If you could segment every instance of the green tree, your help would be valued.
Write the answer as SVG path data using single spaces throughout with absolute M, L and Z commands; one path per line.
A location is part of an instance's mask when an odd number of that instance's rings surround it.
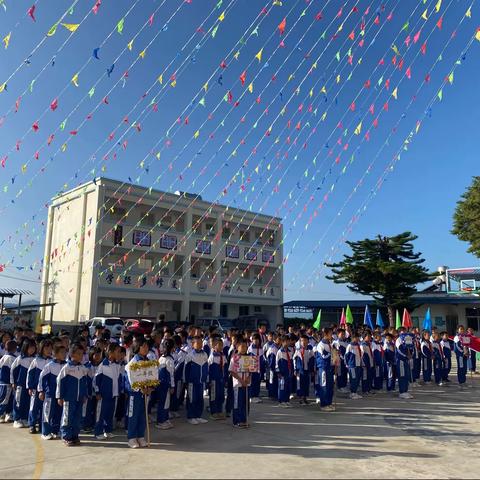
M 451 232 L 455 235 L 462 241 L 468 242 L 470 246 L 467 251 L 480 258 L 480 177 L 474 177 L 471 185 L 461 197 L 457 204 L 453 218 L 453 228 Z
M 390 326 L 395 326 L 395 308 L 408 308 L 413 305 L 410 300 L 411 295 L 415 293 L 417 284 L 428 280 L 430 276 L 426 268 L 421 265 L 425 260 L 421 257 L 421 253 L 415 253 L 413 242 L 417 237 L 410 232 L 405 232 L 398 235 L 390 237 L 379 236 L 373 239 L 366 239 L 354 242 L 347 242 L 352 251 L 352 255 L 344 255 L 343 260 L 338 263 L 326 264 L 332 271 L 333 275 L 326 277 L 336 283 L 346 284 L 351 291 L 373 297 L 381 307 L 387 308 Z

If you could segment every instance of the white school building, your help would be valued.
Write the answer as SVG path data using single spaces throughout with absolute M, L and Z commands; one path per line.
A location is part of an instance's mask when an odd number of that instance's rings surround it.
M 54 198 L 49 208 L 41 296 L 41 303 L 56 303 L 53 314 L 53 322 L 79 323 L 95 316 L 117 316 L 125 319 L 132 318 L 163 319 L 167 321 L 191 321 L 201 317 L 219 316 L 233 318 L 243 315 L 262 314 L 267 316 L 273 326 L 281 322 L 283 317 L 282 223 L 279 218 L 203 201 L 200 196 L 178 192 L 173 194 L 102 178 L 98 178 Z M 49 313 L 44 311 L 43 318 L 48 320 Z

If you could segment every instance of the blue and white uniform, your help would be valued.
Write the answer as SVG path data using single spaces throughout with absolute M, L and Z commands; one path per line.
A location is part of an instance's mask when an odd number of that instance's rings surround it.
M 345 361 L 345 355 L 348 344 L 347 340 L 342 340 L 338 338 L 332 342 L 333 347 L 337 349 L 340 359 L 340 364 L 337 373 L 337 388 L 343 390 L 347 387 L 348 377 L 348 370 Z
M 159 379 L 160 383 L 157 390 L 158 398 L 157 419 L 157 423 L 161 424 L 167 422 L 169 419 L 169 415 L 171 396 L 170 390 L 175 388 L 175 363 L 172 355 L 163 354 L 159 360 Z
M 301 346 L 295 351 L 293 361 L 294 359 L 294 371 L 297 378 L 297 396 L 301 398 L 305 398 L 309 396 L 310 386 L 311 379 L 314 371 L 314 367 L 315 359 L 313 349 L 309 344 L 306 349 Z
M 374 364 L 373 351 L 370 342 L 364 341 L 361 342 L 362 360 L 362 369 L 363 367 L 362 376 L 362 393 L 368 393 L 371 391 L 373 384 L 374 370 L 375 372 Z
M 265 353 L 266 360 L 267 366 L 267 386 L 268 394 L 269 398 L 274 399 L 278 399 L 278 377 L 276 371 L 276 356 L 279 350 L 278 346 L 275 342 L 271 342 L 271 345 L 267 349 Z
M 280 403 L 284 403 L 289 402 L 289 399 L 291 391 L 291 378 L 293 375 L 293 365 L 292 356 L 288 348 L 283 347 L 278 350 L 276 357 L 276 370 L 278 377 L 278 399 Z
M 184 379 L 187 386 L 187 419 L 196 419 L 202 417 L 204 408 L 203 393 L 205 385 L 208 381 L 208 357 L 204 350 L 193 350 L 185 357 L 185 368 Z
M 11 369 L 14 362 L 17 356 L 11 353 L 6 353 L 1 357 L 0 362 L 0 417 L 3 417 L 7 415 L 11 416 L 13 409 L 13 399 L 11 383 Z
M 13 410 L 13 417 L 15 421 L 20 421 L 26 424 L 28 420 L 30 398 L 27 387 L 27 379 L 28 369 L 35 358 L 32 356 L 27 356 L 21 355 L 16 358 L 11 367 L 11 384 L 15 386 Z
M 225 366 L 225 362 L 223 352 L 211 351 L 208 361 L 209 374 L 208 372 L 209 380 L 209 399 L 210 413 L 213 415 L 222 413 L 225 396 L 224 389 L 225 391 L 225 378 L 224 374 Z
M 327 340 L 323 339 L 317 344 L 315 356 L 318 379 L 318 385 L 321 407 L 325 407 L 331 405 L 333 400 L 334 374 L 334 370 L 331 359 L 331 345 Z
M 430 341 L 426 340 L 427 339 L 422 339 L 421 344 L 422 366 L 423 375 L 423 379 L 425 383 L 430 383 L 432 375 L 432 368 L 433 352 L 432 347 Z
M 393 341 L 389 341 L 385 340 L 383 348 L 384 352 L 384 377 L 386 380 L 386 385 L 387 391 L 392 391 L 395 389 L 396 377 L 395 351 L 395 344 Z
M 78 440 L 81 425 L 83 405 L 87 398 L 87 372 L 84 366 L 69 360 L 62 368 L 57 378 L 56 398 L 63 400 L 63 411 L 61 423 L 61 428 L 62 438 L 67 441 Z
M 433 340 L 431 344 L 432 346 L 432 352 L 433 370 L 435 383 L 438 385 L 442 382 L 442 377 L 444 366 L 444 356 L 442 348 L 439 340 Z
M 113 421 L 116 408 L 116 404 L 120 391 L 121 380 L 120 375 L 120 366 L 117 362 L 113 362 L 106 358 L 98 365 L 93 382 L 94 395 L 101 397 L 97 399 L 96 412 L 96 418 L 94 434 L 98 437 L 104 433 L 111 433 L 113 430 Z
M 350 391 L 352 394 L 356 394 L 358 390 L 359 384 L 362 377 L 362 355 L 361 348 L 359 342 L 351 342 L 347 347 L 345 355 L 345 360 L 349 373 L 350 387 Z
M 452 357 L 451 344 L 450 340 L 443 340 L 443 339 L 439 342 L 442 349 L 444 358 L 444 362 L 442 374 L 442 381 L 446 382 L 450 381 L 448 377 L 451 369 L 452 363 L 451 361 Z
M 40 375 L 45 366 L 51 359 L 40 356 L 36 356 L 30 365 L 27 374 L 27 381 L 26 385 L 28 390 L 31 391 L 28 421 L 29 427 L 36 427 L 37 425 L 41 426 L 41 419 L 42 415 L 43 403 L 40 399 L 38 393 L 38 386 Z
M 457 373 L 458 383 L 461 385 L 466 382 L 467 364 L 469 353 L 469 348 L 465 344 L 465 335 L 457 334 L 454 339 L 454 351 L 456 356 L 457 362 Z
M 64 361 L 60 362 L 56 360 L 50 360 L 45 366 L 40 374 L 37 391 L 44 394 L 42 418 L 42 435 L 46 436 L 51 435 L 59 435 L 62 412 L 62 408 L 58 403 L 56 399 L 57 378 L 65 363 Z
M 259 398 L 260 396 L 261 372 L 265 370 L 264 366 L 262 367 L 263 362 L 264 364 L 263 350 L 261 346 L 257 346 L 252 343 L 248 348 L 247 353 L 248 354 L 256 357 L 257 361 L 258 369 L 256 372 L 251 372 L 251 381 L 249 391 L 250 398 Z
M 147 359 L 139 354 L 135 354 L 125 368 L 126 376 L 125 386 L 129 396 L 128 398 L 127 429 L 127 436 L 128 440 L 135 439 L 144 438 L 146 426 L 146 419 L 144 399 L 143 393 L 139 390 L 132 387 L 132 380 L 130 370 L 131 365 L 137 362 L 144 361 Z
M 402 332 L 397 339 L 395 344 L 396 350 L 396 365 L 399 390 L 399 394 L 407 393 L 410 379 L 410 361 L 412 354 L 413 345 L 411 336 L 410 336 Z

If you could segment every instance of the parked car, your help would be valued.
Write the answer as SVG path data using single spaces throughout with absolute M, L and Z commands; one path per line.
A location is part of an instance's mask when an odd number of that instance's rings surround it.
M 130 319 L 126 321 L 125 328 L 128 331 L 134 334 L 150 335 L 155 326 L 155 322 L 147 319 Z
M 110 332 L 111 337 L 116 338 L 120 337 L 122 330 L 124 326 L 124 322 L 118 317 L 95 317 L 86 322 L 89 329 L 89 333 L 92 338 L 95 333 L 95 329 L 99 326 L 103 327 Z
M 265 315 L 260 313 L 257 314 L 241 316 L 234 320 L 235 327 L 241 330 L 256 330 L 262 325 L 266 325 L 268 331 L 271 329 L 270 323 L 268 317 Z
M 222 317 L 206 317 L 204 318 L 199 318 L 195 321 L 195 325 L 201 328 L 206 331 L 209 327 L 213 326 L 216 327 L 217 331 L 222 334 L 228 330 L 235 327 L 233 319 Z

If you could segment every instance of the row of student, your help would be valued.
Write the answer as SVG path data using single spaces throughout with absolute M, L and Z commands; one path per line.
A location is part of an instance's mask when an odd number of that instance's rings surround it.
M 136 392 L 129 387 L 128 370 L 124 360 L 128 349 L 133 349 L 132 362 L 156 357 L 155 341 L 137 338 L 132 346 L 121 347 L 113 343 L 107 344 L 105 360 L 99 347 L 94 347 L 85 362 L 85 352 L 89 339 L 83 335 L 71 349 L 69 361 L 65 364 L 66 348 L 65 338 L 41 341 L 39 355 L 34 358 L 36 345 L 32 339 L 24 338 L 20 356 L 16 357 L 17 345 L 13 340 L 6 343 L 7 352 L 1 360 L 0 397 L 1 403 L 0 418 L 9 419 L 11 409 L 17 427 L 28 425 L 34 433 L 43 409 L 43 437 L 48 440 L 58 435 L 61 416 L 62 435 L 68 445 L 76 444 L 81 425 L 87 431 L 93 424 L 96 436 L 111 436 L 114 416 L 120 421 L 126 416 L 130 447 L 143 446 L 143 395 L 150 395 L 149 409 L 157 404 L 157 427 L 164 429 L 171 428 L 170 416 L 176 417 L 186 392 L 188 422 L 195 425 L 207 422 L 203 417 L 203 390 L 208 384 L 211 418 L 218 419 L 233 412 L 234 426 L 245 427 L 249 400 L 259 401 L 260 383 L 264 376 L 269 395 L 287 407 L 293 391 L 306 403 L 312 383 L 320 406 L 327 411 L 332 409 L 334 371 L 337 375 L 337 386 L 342 391 L 346 391 L 348 375 L 352 398 L 359 398 L 357 391 L 361 380 L 363 393 L 382 388 L 385 376 L 387 389 L 393 391 L 397 377 L 401 398 L 409 398 L 408 385 L 417 381 L 422 363 L 425 382 L 429 381 L 432 361 L 436 379 L 448 381 L 448 373 L 451 366 L 448 339 L 439 340 L 436 333 L 431 344 L 427 334 L 418 346 L 419 339 L 402 328 L 394 344 L 390 334 L 386 334 L 383 349 L 379 333 L 371 344 L 371 333 L 366 330 L 361 341 L 357 334 L 351 334 L 350 342 L 346 342 L 346 332 L 338 328 L 334 341 L 332 329 L 324 329 L 322 338 L 318 342 L 304 333 L 299 340 L 294 336 L 269 334 L 262 345 L 261 331 L 250 336 L 251 342 L 247 347 L 245 336 L 237 334 L 223 340 L 219 336 L 210 335 L 209 357 L 205 350 L 207 346 L 200 336 L 176 335 L 173 339 L 166 335 L 159 344 L 164 349 L 159 361 L 160 386 L 153 391 Z M 251 373 L 238 371 L 238 363 L 232 360 L 235 353 L 258 357 L 258 370 Z M 463 331 L 460 327 L 455 343 L 460 383 L 464 383 L 463 360 L 468 358 L 468 348 L 462 345 Z M 54 359 L 49 361 L 53 349 Z

